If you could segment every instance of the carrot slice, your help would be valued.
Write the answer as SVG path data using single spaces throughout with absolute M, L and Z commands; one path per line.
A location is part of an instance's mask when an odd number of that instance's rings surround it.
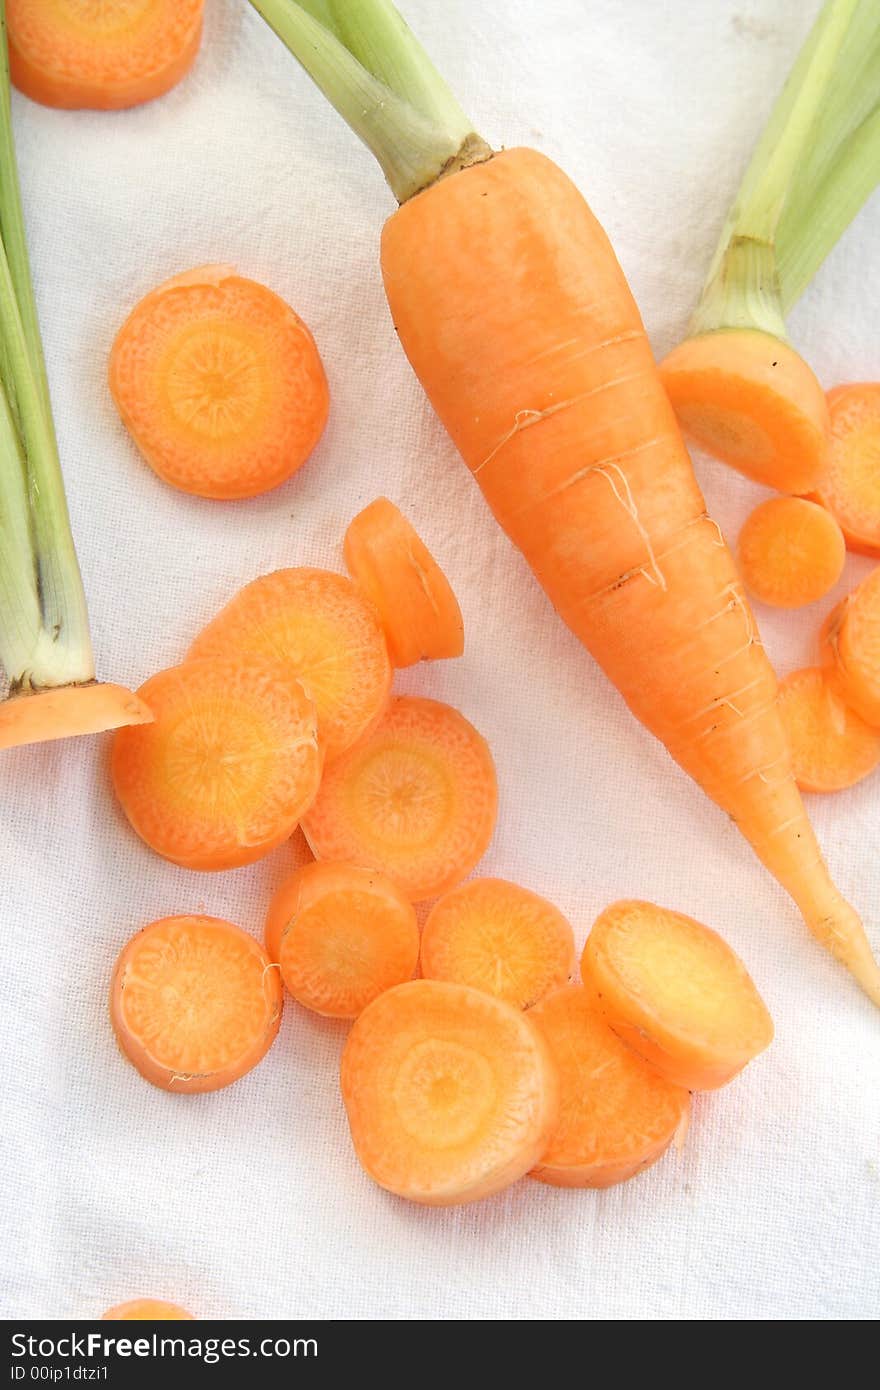
M 161 478 L 182 491 L 218 500 L 258 495 L 284 482 L 307 460 L 323 431 L 329 408 L 328 385 L 317 347 L 306 325 L 280 297 L 261 284 L 237 275 L 231 266 L 211 265 L 169 279 L 139 302 L 119 330 L 110 354 L 109 386 L 122 418 L 144 458 Z
M 825 596 L 839 580 L 846 558 L 845 540 L 838 524 L 826 509 L 806 499 L 793 497 L 776 497 L 763 502 L 750 514 L 740 533 L 738 546 L 740 570 L 746 586 L 757 599 L 769 605 L 785 608 L 804 606 Z
M 316 705 L 319 739 L 328 763 L 341 755 L 375 724 L 388 702 L 393 674 L 382 629 L 374 609 L 345 576 L 329 571 L 304 567 L 280 570 L 253 581 L 240 590 L 193 642 L 187 657 L 200 658 L 236 653 L 243 658 L 262 656 L 280 660 L 303 684 Z
M 381 994 L 356 1020 L 342 1056 L 341 1087 L 356 1152 L 364 1169 L 381 1187 L 413 1201 L 431 1205 L 463 1203 L 491 1195 L 524 1175 L 541 1157 L 557 1119 L 557 1078 L 543 1041 L 527 1015 L 500 1000 L 466 986 L 417 979 Z
M 317 742 L 315 708 L 295 678 L 268 661 L 217 658 L 191 662 L 156 674 L 138 692 L 155 716 L 154 723 L 116 733 L 111 760 L 113 787 L 130 823 L 143 840 L 160 855 L 185 867 L 206 870 L 228 869 L 255 861 L 288 838 L 318 790 L 322 761 Z
M 878 567 L 846 598 L 832 611 L 822 629 L 821 644 L 827 673 L 831 671 L 846 703 L 869 725 L 880 728 L 880 567 Z
M 112 109 L 130 107 L 167 93 L 188 71 L 195 60 L 201 40 L 204 0 L 113 0 L 112 5 L 95 0 L 7 0 L 6 9 L 11 77 L 15 85 L 30 98 L 50 107 Z
M 132 725 L 144 724 L 153 721 L 152 712 L 136 694 L 114 683 L 96 683 L 49 688 L 32 693 L 16 695 L 0 702 L 0 749 L 80 735 L 97 733 Z
M 316 858 L 376 866 L 395 880 L 414 903 L 436 896 L 461 882 L 485 853 L 493 832 L 497 810 L 497 785 L 494 764 L 486 742 L 458 711 L 443 703 L 416 697 L 393 698 L 376 728 L 325 772 L 317 799 L 301 825 Z
M 465 645 L 462 613 L 449 581 L 409 521 L 390 500 L 381 496 L 356 516 L 349 526 L 344 539 L 344 556 L 349 572 L 379 612 L 384 627 L 392 662 L 399 669 L 420 661 L 461 656 Z
M 570 984 L 550 994 L 526 1014 L 540 1030 L 555 1061 L 560 1081 L 560 1117 L 533 1176 L 543 1182 L 562 1187 L 606 1187 L 628 1180 L 659 1159 L 677 1134 L 684 1132 L 690 1113 L 690 1094 L 655 1071 L 614 1034 L 583 987 Z
M 809 792 L 833 792 L 852 786 L 873 772 L 880 762 L 880 731 L 869 726 L 853 709 L 849 708 L 820 668 L 808 668 L 791 674 L 780 684 L 778 704 L 790 747 L 794 774 L 799 787 Z
M 687 916 L 644 902 L 627 900 L 612 905 L 598 917 L 587 940 L 581 963 L 582 979 L 612 1031 L 671 1082 L 691 1090 L 712 1089 L 725 1085 L 773 1041 L 773 1022 L 741 960 L 718 934 Z
M 177 1305 L 162 1300 L 136 1299 L 112 1307 L 102 1315 L 102 1320 L 194 1320 L 193 1315 Z
M 267 1052 L 278 1031 L 282 1008 L 282 990 L 278 970 L 272 967 L 261 944 L 236 925 L 212 916 L 184 915 L 156 920 L 133 937 L 124 948 L 116 965 L 111 988 L 111 1021 L 122 1052 L 146 1080 L 165 1090 L 189 1093 L 212 1091 L 227 1086 L 251 1070 Z
M 424 977 L 469 985 L 499 997 L 519 1008 L 529 1008 L 551 989 L 568 981 L 574 965 L 574 939 L 570 923 L 550 902 L 522 887 L 500 878 L 473 879 L 448 893 L 434 905 L 424 925 L 421 944 L 421 972 Z
M 413 977 L 418 960 L 419 934 L 415 909 L 387 875 L 353 865 L 314 862 L 295 871 L 275 892 L 268 912 L 265 935 L 268 956 L 279 961 L 284 984 L 297 1001 L 321 1015 L 353 1019 L 382 992 Z
M 829 510 L 839 523 L 851 550 L 874 556 L 880 555 L 880 383 L 858 383 L 838 387 L 829 392 L 827 397 L 831 426 L 831 439 L 827 475 L 817 490 L 817 500 Z

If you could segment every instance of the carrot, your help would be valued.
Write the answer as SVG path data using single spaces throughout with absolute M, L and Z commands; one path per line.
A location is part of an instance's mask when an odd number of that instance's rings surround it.
M 844 702 L 833 682 L 829 682 L 820 668 L 808 668 L 793 673 L 781 682 L 779 693 L 779 708 L 790 746 L 794 774 L 801 789 L 808 792 L 833 792 L 852 786 L 873 772 L 880 762 L 880 730 L 870 727 Z
M 155 852 L 184 867 L 206 870 L 229 869 L 253 862 L 289 837 L 317 792 L 322 766 L 313 704 L 294 677 L 273 664 L 250 657 L 205 659 L 162 671 L 147 681 L 138 692 L 155 716 L 154 723 L 116 733 L 111 761 L 113 788 L 132 827 Z
M 341 1086 L 356 1154 L 364 1169 L 379 1185 L 400 1196 L 431 1206 L 470 1202 L 495 1193 L 527 1173 L 545 1149 L 557 1117 L 557 1077 L 547 1051 L 529 1016 L 500 1000 L 466 986 L 417 979 L 385 992 L 364 1010 L 352 1028 L 341 1062 Z
M 284 984 L 298 1002 L 318 1013 L 338 1018 L 354 1018 L 383 991 L 412 978 L 418 961 L 419 933 L 414 908 L 388 876 L 353 864 L 313 863 L 297 870 L 276 891 L 269 908 L 265 936 L 270 959 L 275 947 Z
M 606 909 L 597 919 L 588 938 L 581 961 L 582 979 L 605 1021 L 622 1040 L 668 1080 L 689 1090 L 713 1089 L 725 1085 L 773 1041 L 773 1022 L 742 962 L 718 934 L 688 917 L 645 902 L 621 901 Z
M 187 1093 L 214 1091 L 231 1084 L 252 1069 L 265 1055 L 277 1034 L 282 1010 L 282 991 L 278 971 L 272 967 L 261 944 L 231 922 L 208 916 L 182 915 L 157 920 L 132 937 L 119 956 L 112 980 L 110 1001 L 111 1021 L 122 1052 L 144 1078 L 163 1090 Z
M 11 73 L 14 84 L 30 98 L 50 107 L 73 108 L 118 109 L 149 101 L 169 91 L 190 70 L 200 46 L 204 0 L 113 0 L 112 4 L 91 3 L 87 0 L 6 0 Z
M 834 680 L 847 704 L 869 725 L 880 728 L 880 567 L 878 567 L 846 598 L 830 614 L 822 630 L 821 643 L 826 675 L 833 672 Z
M 432 908 L 423 928 L 420 958 L 423 977 L 469 985 L 501 998 L 519 1008 L 529 1008 L 553 988 L 569 981 L 574 963 L 574 940 L 570 923 L 551 903 L 524 888 L 499 878 L 474 879 L 447 893 Z
M 31 743 L 102 732 L 127 726 L 152 722 L 153 715 L 147 706 L 137 695 L 118 685 L 94 682 L 90 684 L 52 687 L 33 693 L 20 693 L 0 702 L 0 750 Z
M 193 1315 L 177 1305 L 162 1300 L 144 1299 L 136 1299 L 112 1307 L 102 1315 L 102 1320 L 194 1320 Z
M 270 960 L 277 965 L 279 960 L 281 937 L 283 930 L 296 902 L 296 883 L 298 871 L 316 863 L 301 828 L 297 828 L 288 843 L 289 855 L 291 866 L 287 875 L 273 895 L 264 925 L 264 945 Z M 288 886 L 292 890 L 287 893 L 283 892 Z
M 457 657 L 464 651 L 464 635 L 461 609 L 446 577 L 408 520 L 388 498 L 378 498 L 352 520 L 344 538 L 344 556 L 350 573 L 381 615 L 393 666 L 403 668 L 422 660 Z
M 248 498 L 264 492 L 289 479 L 309 457 L 324 429 L 329 409 L 328 385 L 318 350 L 306 325 L 280 297 L 261 284 L 238 275 L 230 265 L 206 265 L 167 280 L 138 303 L 119 330 L 110 353 L 109 385 L 120 415 L 144 458 L 162 479 L 182 491 L 216 499 Z
M 628 1180 L 659 1159 L 676 1136 L 684 1134 L 691 1109 L 688 1091 L 664 1078 L 621 1041 L 608 1026 L 584 987 L 570 984 L 552 992 L 527 1013 L 544 1038 L 557 1069 L 560 1083 L 560 1111 L 558 1123 L 532 1176 L 553 1186 L 604 1188 Z
M 839 526 L 828 512 L 813 502 L 796 497 L 776 497 L 761 503 L 748 517 L 740 533 L 738 547 L 739 566 L 746 586 L 757 599 L 769 605 L 784 608 L 800 607 L 824 597 L 840 579 L 845 560 L 845 541 Z
M 880 383 L 859 383 L 837 387 L 827 394 L 831 425 L 831 439 L 828 470 L 815 495 L 838 521 L 851 550 L 873 556 L 880 556 L 880 402 Z
M 392 670 L 382 629 L 375 611 L 346 577 L 329 571 L 309 568 L 283 569 L 257 579 L 240 590 L 196 638 L 188 654 L 189 659 L 236 653 L 244 659 L 273 657 L 284 665 L 301 682 L 315 702 L 319 739 L 328 763 L 341 755 L 377 722 L 389 698 Z
M 372 732 L 326 770 L 317 798 L 301 825 L 316 858 L 374 866 L 391 877 L 414 903 L 437 896 L 459 883 L 475 866 L 488 847 L 494 828 L 497 810 L 497 787 L 494 763 L 485 741 L 458 711 L 443 703 L 416 697 L 396 697 Z

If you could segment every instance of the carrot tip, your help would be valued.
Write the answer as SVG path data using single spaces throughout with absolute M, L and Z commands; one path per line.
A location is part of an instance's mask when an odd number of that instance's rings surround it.
M 69 737 L 99 733 L 123 727 L 151 723 L 154 717 L 148 706 L 134 693 L 119 685 L 96 682 L 88 685 L 68 686 L 12 696 L 0 704 L 0 749 L 4 749 Z

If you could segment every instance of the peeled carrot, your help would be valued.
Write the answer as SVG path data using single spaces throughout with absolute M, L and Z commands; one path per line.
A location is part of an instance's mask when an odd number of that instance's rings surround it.
M 869 725 L 880 728 L 880 567 L 878 567 L 846 598 L 832 611 L 822 629 L 821 642 L 826 674 L 833 672 L 834 682 L 848 705 Z
M 344 543 L 345 562 L 353 578 L 374 605 L 381 616 L 393 665 L 401 669 L 422 660 L 457 657 L 464 651 L 464 634 L 461 610 L 447 578 L 408 520 L 388 498 L 378 498 L 353 519 L 346 533 Z
M 795 672 L 782 681 L 779 691 L 779 708 L 790 746 L 793 769 L 799 788 L 809 792 L 834 792 L 852 786 L 873 772 L 880 763 L 880 730 L 870 727 L 844 701 L 834 683 L 828 680 L 820 668 L 809 668 Z
M 350 864 L 315 862 L 295 871 L 277 890 L 270 905 L 265 934 L 268 954 L 279 961 L 283 982 L 298 1002 L 318 1013 L 334 1017 L 354 1018 L 382 992 L 412 978 L 418 961 L 419 933 L 414 907 L 386 875 Z
M 297 871 L 316 863 L 301 828 L 297 828 L 288 843 L 290 870 L 272 897 L 264 925 L 264 945 L 270 960 L 277 965 L 279 958 L 282 932 L 296 903 Z
M 497 814 L 497 785 L 494 764 L 486 742 L 458 711 L 440 702 L 414 697 L 395 697 L 374 730 L 326 770 L 315 803 L 301 825 L 316 858 L 375 866 L 396 881 L 413 903 L 435 897 L 456 885 L 473 869 L 488 847 Z
M 839 580 L 844 565 L 846 552 L 844 537 L 834 518 L 821 506 L 802 498 L 777 496 L 762 503 L 748 517 L 740 533 L 738 545 L 739 566 L 747 589 L 758 599 L 768 605 L 785 608 L 801 607 L 825 596 Z
M 373 608 L 346 577 L 330 571 L 296 567 L 265 575 L 242 588 L 196 638 L 188 653 L 190 659 L 235 654 L 246 660 L 257 657 L 277 659 L 299 679 L 314 701 L 317 712 L 319 740 L 328 763 L 344 752 L 375 724 L 389 700 L 392 670 L 381 625 Z
M 232 657 L 200 660 L 160 672 L 145 683 L 138 693 L 154 714 L 154 723 L 119 731 L 114 738 L 111 767 L 114 790 L 132 827 L 153 850 L 183 867 L 206 870 L 228 869 L 253 862 L 287 839 L 316 795 L 323 763 L 317 741 L 315 708 L 296 678 L 268 661 Z
M 102 1320 L 194 1320 L 193 1315 L 177 1305 L 161 1300 L 137 1299 L 112 1307 L 102 1315 Z
M 541 1158 L 557 1118 L 557 1078 L 546 1048 L 529 1015 L 478 990 L 436 981 L 416 980 L 381 994 L 356 1020 L 342 1056 L 341 1086 L 356 1153 L 364 1169 L 379 1185 L 400 1196 L 428 1205 L 450 1205 L 489 1196 L 523 1176 Z
M 676 1136 L 684 1134 L 691 1109 L 689 1092 L 663 1077 L 627 1046 L 610 1029 L 585 989 L 573 984 L 554 991 L 526 1014 L 543 1035 L 561 1081 L 559 1120 L 532 1176 L 555 1186 L 603 1188 L 626 1181 L 658 1160 Z
M 324 430 L 329 406 L 328 385 L 317 347 L 306 325 L 280 297 L 261 284 L 238 275 L 230 265 L 206 265 L 167 280 L 138 303 L 119 330 L 110 354 L 109 386 L 121 416 L 144 458 L 161 478 L 182 491 L 220 500 L 255 496 L 283 483 L 304 464 Z
M 128 941 L 117 962 L 111 988 L 111 1021 L 122 1052 L 146 1080 L 165 1090 L 188 1093 L 212 1091 L 227 1086 L 249 1072 L 265 1055 L 277 1034 L 282 1010 L 282 990 L 278 970 L 272 967 L 261 944 L 235 924 L 213 917 L 191 915 L 170 917 L 153 922 Z
M 86 685 L 61 686 L 10 697 L 0 702 L 0 749 L 55 739 L 108 731 L 126 725 L 136 725 L 152 722 L 152 712 L 137 695 L 116 684 L 92 682 Z
M 837 387 L 827 395 L 831 426 L 831 439 L 828 469 L 815 495 L 839 522 L 850 550 L 874 556 L 880 555 L 880 383 L 859 383 Z
M 112 109 L 128 107 L 151 100 L 170 90 L 192 67 L 201 41 L 204 0 L 114 0 L 109 4 L 85 0 L 6 0 L 11 77 L 16 86 L 32 99 L 50 107 Z
M 690 918 L 645 902 L 621 901 L 606 909 L 597 919 L 588 938 L 581 961 L 582 979 L 605 1021 L 628 1046 L 671 1082 L 690 1090 L 712 1089 L 725 1085 L 773 1041 L 773 1025 L 769 1013 L 742 962 L 718 934 Z
M 471 986 L 503 999 L 519 1008 L 529 1008 L 551 989 L 568 981 L 574 965 L 574 942 L 571 924 L 550 902 L 524 888 L 499 878 L 474 879 L 447 893 L 432 908 L 423 928 L 420 958 L 422 976 Z

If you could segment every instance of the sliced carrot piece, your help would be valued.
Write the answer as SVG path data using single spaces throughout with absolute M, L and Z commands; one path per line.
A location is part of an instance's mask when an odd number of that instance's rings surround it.
M 102 1315 L 102 1320 L 194 1320 L 193 1315 L 177 1305 L 161 1300 L 137 1299 L 114 1306 Z
M 409 521 L 390 500 L 381 496 L 356 516 L 349 526 L 344 539 L 344 554 L 349 573 L 378 610 L 384 626 L 392 663 L 399 669 L 420 661 L 461 656 L 465 645 L 462 613 L 449 581 Z
M 554 1186 L 604 1188 L 628 1180 L 658 1160 L 676 1136 L 684 1133 L 690 1111 L 690 1092 L 662 1077 L 614 1034 L 583 987 L 570 984 L 549 994 L 526 1014 L 541 1032 L 557 1068 L 560 1082 L 560 1119 L 532 1176 Z
M 95 0 L 6 0 L 10 71 L 14 84 L 31 99 L 51 107 L 110 109 L 126 108 L 152 99 L 170 90 L 190 70 L 200 46 L 204 0 L 114 0 L 110 4 Z
M 831 439 L 827 474 L 817 490 L 817 498 L 836 518 L 852 551 L 880 557 L 880 383 L 858 383 L 838 387 L 827 394 L 831 426 Z
M 344 575 L 307 567 L 278 570 L 246 585 L 198 635 L 187 654 L 190 659 L 235 653 L 248 660 L 253 656 L 273 657 L 296 675 L 313 699 L 317 710 L 319 739 L 328 763 L 341 755 L 377 722 L 388 701 L 393 674 L 384 635 L 375 610 Z
M 102 732 L 130 725 L 144 724 L 153 721 L 152 712 L 136 694 L 114 683 L 96 683 L 49 688 L 33 693 L 15 695 L 0 702 L 0 749 L 68 737 Z
M 161 478 L 182 491 L 220 500 L 255 496 L 283 483 L 306 461 L 324 430 L 329 406 L 329 391 L 318 349 L 306 325 L 280 297 L 261 284 L 237 275 L 231 266 L 209 265 L 170 279 L 139 301 L 119 331 L 110 354 L 109 386 L 122 418 L 144 458 Z
M 436 981 L 416 980 L 382 993 L 356 1020 L 342 1056 L 341 1086 L 356 1153 L 366 1172 L 381 1186 L 402 1197 L 432 1206 L 462 1203 L 491 1195 L 524 1175 L 541 1157 L 558 1116 L 557 1078 L 546 1048 L 528 1015 L 478 990 Z
M 146 1080 L 165 1090 L 189 1093 L 212 1091 L 227 1086 L 251 1070 L 267 1052 L 278 1031 L 282 1007 L 282 989 L 278 971 L 270 963 L 261 944 L 236 925 L 212 916 L 184 915 L 156 920 L 134 936 L 123 949 L 116 966 L 111 987 L 111 1021 L 122 1052 Z
M 839 580 L 846 558 L 845 540 L 838 524 L 825 508 L 806 499 L 794 497 L 776 497 L 761 503 L 748 517 L 740 533 L 738 547 L 740 569 L 746 586 L 757 599 L 769 605 L 785 608 L 801 607 L 825 596 Z
M 264 925 L 264 945 L 270 960 L 277 964 L 279 959 L 281 935 L 295 901 L 295 891 L 285 894 L 284 888 L 292 884 L 298 870 L 316 862 L 310 848 L 300 827 L 298 827 L 288 842 L 289 858 L 289 867 L 287 876 L 281 883 L 273 895 Z
M 880 762 L 880 731 L 867 725 L 853 709 L 849 708 L 820 668 L 808 668 L 791 674 L 780 683 L 778 704 L 790 747 L 794 774 L 799 788 L 812 792 L 833 792 L 852 786 L 873 772 Z
M 289 837 L 317 792 L 322 766 L 313 704 L 295 677 L 267 661 L 217 658 L 191 662 L 156 674 L 137 692 L 154 714 L 154 723 L 120 731 L 115 735 L 111 764 L 114 790 L 130 823 L 143 840 L 160 855 L 185 867 L 206 870 L 231 869 L 258 859 Z
M 414 903 L 436 896 L 461 882 L 485 853 L 494 829 L 497 810 L 497 785 L 494 764 L 486 742 L 458 711 L 441 702 L 415 697 L 393 698 L 376 728 L 325 772 L 317 799 L 301 825 L 316 858 L 377 867 L 394 879 Z
M 718 934 L 687 916 L 644 902 L 627 900 L 612 905 L 598 917 L 588 938 L 581 961 L 582 978 L 607 1023 L 620 1038 L 671 1082 L 690 1090 L 711 1089 L 725 1085 L 773 1041 L 773 1025 L 769 1013 L 740 959 Z
M 549 901 L 513 883 L 495 877 L 469 881 L 443 896 L 433 907 L 423 928 L 420 959 L 422 976 L 476 987 L 523 1009 L 531 1006 L 550 990 L 568 981 L 573 969 L 575 952 L 572 928 L 566 918 Z
M 878 567 L 846 598 L 832 611 L 822 629 L 821 643 L 826 672 L 833 671 L 836 683 L 846 703 L 869 725 L 880 728 L 880 567 Z

